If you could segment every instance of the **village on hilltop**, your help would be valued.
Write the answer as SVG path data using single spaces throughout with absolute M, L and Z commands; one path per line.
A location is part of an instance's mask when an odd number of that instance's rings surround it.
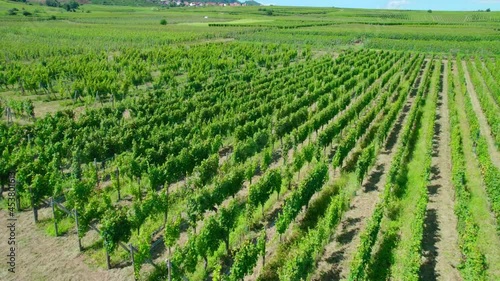
M 229 6 L 233 7 L 238 6 L 247 6 L 247 3 L 243 3 L 237 2 L 230 3 L 210 2 L 201 2 L 195 1 L 191 2 L 189 1 L 169 0 L 160 0 L 161 3 L 165 5 L 174 6 L 184 6 L 194 7 L 215 6 L 219 6 L 224 7 Z

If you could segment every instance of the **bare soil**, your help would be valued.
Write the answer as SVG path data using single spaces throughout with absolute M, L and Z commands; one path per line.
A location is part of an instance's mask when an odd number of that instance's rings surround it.
M 132 267 L 118 268 L 107 270 L 99 267 L 94 263 L 84 254 L 79 252 L 76 235 L 72 233 L 61 237 L 51 237 L 46 234 L 43 229 L 34 224 L 32 211 L 16 213 L 17 220 L 16 225 L 16 241 L 17 245 L 16 254 L 16 271 L 14 274 L 7 271 L 6 256 L 10 246 L 6 243 L 9 232 L 3 230 L 6 228 L 8 215 L 5 210 L 0 210 L 0 221 L 2 230 L 0 233 L 0 255 L 3 259 L 0 263 L 0 280 L 59 280 L 63 281 L 72 280 L 129 280 L 133 279 L 133 274 Z M 40 219 L 51 216 L 49 208 L 40 210 Z

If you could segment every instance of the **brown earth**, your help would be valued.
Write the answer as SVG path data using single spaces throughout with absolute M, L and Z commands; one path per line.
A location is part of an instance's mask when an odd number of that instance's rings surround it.
M 16 254 L 16 273 L 10 273 L 7 271 L 6 256 L 8 252 L 7 238 L 9 234 L 6 228 L 8 215 L 6 210 L 0 210 L 0 221 L 2 230 L 0 233 L 0 255 L 2 259 L 0 263 L 0 280 L 38 280 L 36 281 L 49 280 L 53 281 L 58 280 L 64 281 L 71 280 L 133 280 L 133 273 L 131 267 L 119 268 L 108 270 L 98 267 L 84 254 L 79 252 L 75 232 L 61 237 L 51 237 L 46 234 L 43 229 L 34 224 L 32 211 L 24 211 L 16 214 L 17 219 L 16 226 L 16 241 L 17 245 Z M 49 208 L 40 210 L 40 219 L 51 218 L 51 213 Z

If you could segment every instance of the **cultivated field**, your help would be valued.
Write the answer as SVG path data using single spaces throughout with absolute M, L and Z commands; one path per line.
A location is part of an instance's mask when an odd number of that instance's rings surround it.
M 276 280 L 500 280 L 500 12 L 439 12 L 277 7 L 225 7 L 179 8 L 82 5 L 74 12 L 35 4 L 0 1 L 0 182 L 6 191 L 14 171 L 19 210 L 13 212 L 16 221 L 16 273 L 10 273 L 7 257 L 0 262 L 0 280 Z M 10 214 L 13 193 L 2 192 L 0 222 L 5 230 Z M 7 242 L 12 233 L 1 231 L 0 251 L 3 258 L 12 251 Z

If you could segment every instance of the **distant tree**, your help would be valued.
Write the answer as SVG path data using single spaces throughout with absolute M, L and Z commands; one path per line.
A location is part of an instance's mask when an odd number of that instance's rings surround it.
M 57 0 L 46 0 L 46 4 L 47 6 L 56 7 L 60 7 L 61 5 L 59 1 Z
M 167 25 L 167 21 L 164 19 L 163 18 L 160 22 L 161 25 Z
M 273 16 L 273 10 L 267 10 L 266 15 L 271 16 Z
M 70 11 L 75 12 L 77 8 L 78 10 L 79 4 L 75 1 L 73 0 L 69 2 L 64 4 L 62 7 L 65 9 L 67 10 L 65 11 Z
M 432 10 L 430 9 L 426 12 L 431 13 L 432 13 Z
M 8 11 L 8 15 L 17 15 L 17 13 L 18 9 L 16 8 L 12 8 L 14 9 L 9 9 Z
M 491 12 L 491 9 L 489 8 L 485 10 L 487 11 L 485 12 Z

